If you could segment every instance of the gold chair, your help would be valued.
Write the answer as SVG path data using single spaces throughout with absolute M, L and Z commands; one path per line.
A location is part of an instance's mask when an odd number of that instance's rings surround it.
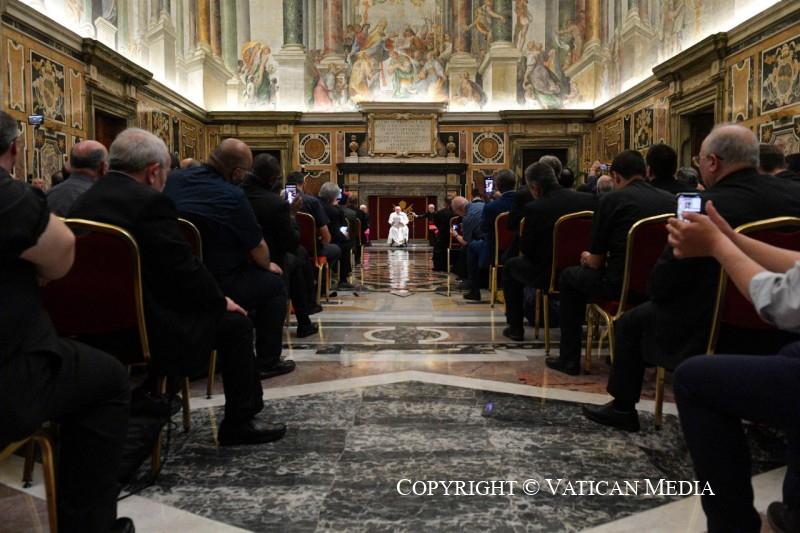
M 28 449 L 23 479 L 26 483 L 30 481 L 33 467 L 33 460 L 34 446 L 38 445 L 41 451 L 43 479 L 45 488 L 49 527 L 52 533 L 57 532 L 56 470 L 52 439 L 44 430 L 39 430 L 30 436 L 8 445 L 0 451 L 0 461 L 4 461 L 23 446 L 28 446 Z
M 316 222 L 313 216 L 299 211 L 296 215 L 296 220 L 299 227 L 301 244 L 307 251 L 313 264 L 317 271 L 317 303 L 321 303 L 321 295 L 323 279 L 323 274 L 327 273 L 326 300 L 327 302 L 330 280 L 330 266 L 327 261 L 326 257 L 318 255 L 317 248 L 317 229 Z
M 498 277 L 499 271 L 503 266 L 501 261 L 501 257 L 504 251 L 510 247 L 515 233 L 508 227 L 508 222 L 509 212 L 507 211 L 498 215 L 495 220 L 494 227 L 494 239 L 493 262 L 490 266 L 490 307 L 494 307 L 497 300 L 498 286 Z
M 449 232 L 449 242 L 447 250 L 447 296 L 451 296 L 451 251 L 458 250 L 462 248 L 461 244 L 457 240 L 453 238 L 452 230 L 454 226 L 461 223 L 462 217 L 456 216 L 450 219 L 448 231 Z

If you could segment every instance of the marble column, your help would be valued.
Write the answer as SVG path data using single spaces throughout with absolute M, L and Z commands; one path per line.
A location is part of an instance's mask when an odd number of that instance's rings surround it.
M 210 29 L 211 47 L 212 55 L 215 57 L 222 57 L 221 19 L 220 0 L 210 0 Z
M 584 47 L 584 52 L 595 46 L 600 46 L 601 42 L 602 8 L 601 0 L 586 0 L 586 7 L 585 21 L 586 25 L 586 33 Z
M 342 56 L 343 27 L 342 0 L 324 0 L 324 47 L 326 56 Z M 299 0 L 288 0 L 291 2 L 296 2 Z
M 454 48 L 454 52 L 448 64 L 448 70 L 450 101 L 454 101 L 459 95 L 459 88 L 464 75 L 474 82 L 477 70 L 477 61 L 469 52 L 469 32 L 462 30 L 471 23 L 471 0 L 454 0 L 454 22 L 452 36 Z
M 492 20 L 492 41 L 487 55 L 481 66 L 483 78 L 483 87 L 489 101 L 497 105 L 516 105 L 517 93 L 517 75 L 521 51 L 511 44 L 513 20 L 511 10 L 511 0 L 501 0 L 494 3 L 495 12 L 505 17 L 505 20 Z
M 624 51 L 620 75 L 621 80 L 629 80 L 649 73 L 648 66 L 652 64 L 651 50 L 653 41 L 656 37 L 654 30 L 640 17 L 638 0 L 628 0 L 628 12 L 623 23 L 621 46 Z
M 95 38 L 95 29 L 92 22 L 93 10 L 93 4 L 92 0 L 83 0 L 83 9 L 81 13 L 79 32 L 82 37 L 86 37 Z
M 250 0 L 236 0 L 236 17 L 237 55 L 237 59 L 243 46 L 243 45 L 251 40 L 250 11 Z
M 498 42 L 511 42 L 512 38 L 513 25 L 512 0 L 495 0 L 494 5 L 494 11 L 505 18 L 502 20 L 492 19 L 491 24 L 492 37 L 493 43 Z
M 303 5 L 302 0 L 283 0 L 283 27 L 284 41 L 280 52 L 274 56 L 279 66 L 278 73 L 278 83 L 280 88 L 277 95 L 277 105 L 279 110 L 304 110 L 305 104 L 306 85 L 308 80 L 308 72 L 307 57 L 303 44 Z
M 162 10 L 163 10 L 163 5 L 162 0 L 151 0 L 150 5 L 150 19 L 152 24 L 153 24 L 160 19 Z
M 124 53 L 128 50 L 129 44 L 130 26 L 129 9 L 128 4 L 129 0 L 117 0 L 117 27 L 118 25 L 116 50 L 119 52 Z
M 236 73 L 237 57 L 237 39 L 236 32 L 237 28 L 236 1 L 228 0 L 222 3 L 221 19 L 222 49 L 222 58 L 225 65 L 232 73 Z
M 644 22 L 649 23 L 649 4 L 648 0 L 639 0 L 639 8 L 638 10 L 640 19 Z
M 166 10 L 167 6 L 160 0 L 152 0 L 151 5 L 151 11 L 150 28 L 146 35 L 146 39 L 149 56 L 148 66 L 153 72 L 155 78 L 169 85 L 174 86 L 176 79 L 176 31 L 170 13 Z
M 210 0 L 197 0 L 197 41 L 199 47 L 210 50 L 211 43 L 210 36 Z
M 607 88 L 603 82 L 603 73 L 604 65 L 608 63 L 608 55 L 602 44 L 603 4 L 602 0 L 586 0 L 585 7 L 585 40 L 582 54 L 575 63 L 570 64 L 565 70 L 565 74 L 578 89 L 585 103 L 593 105 L 597 100 L 606 97 Z
M 186 23 L 189 19 L 185 13 L 184 4 L 184 0 L 176 0 L 175 9 L 176 7 L 176 19 L 178 22 L 176 26 L 177 50 L 177 54 L 180 58 L 184 56 L 186 47 L 185 43 L 186 35 Z
M 309 0 L 307 12 L 308 17 L 306 21 L 305 33 L 307 37 L 307 50 L 315 50 L 318 48 L 317 43 L 317 34 L 316 30 L 317 24 L 317 15 L 316 0 Z

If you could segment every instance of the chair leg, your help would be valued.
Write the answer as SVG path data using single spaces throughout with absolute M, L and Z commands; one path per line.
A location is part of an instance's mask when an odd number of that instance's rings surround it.
M 494 308 L 496 302 L 497 290 L 497 285 L 496 287 L 497 279 L 497 268 L 494 266 L 490 266 L 490 307 Z
M 450 276 L 451 268 L 451 257 L 450 250 L 448 247 L 447 254 L 447 272 L 446 270 L 447 278 L 447 296 L 450 297 L 451 293 L 451 280 Z
M 163 435 L 163 429 L 158 436 L 151 455 L 151 473 L 155 476 L 158 472 L 160 468 L 161 462 L 162 439 Z
M 550 324 L 549 301 L 549 295 L 544 291 L 537 290 L 537 293 L 541 293 L 542 302 L 543 328 L 545 354 L 549 356 L 550 352 L 551 341 L 550 334 Z
M 537 289 L 535 293 L 534 300 L 534 338 L 537 339 L 539 338 L 539 328 L 541 316 L 541 309 L 542 305 L 541 300 L 542 293 Z
M 58 529 L 57 524 L 56 476 L 54 455 L 52 443 L 47 435 L 43 434 L 39 434 L 31 441 L 31 445 L 35 442 L 39 445 L 41 452 L 43 477 L 45 488 L 48 512 L 50 531 L 55 533 Z
M 215 378 L 217 357 L 217 350 L 212 350 L 210 357 L 209 368 L 209 372 L 207 384 L 207 399 L 211 399 L 212 397 Z
M 594 314 L 591 308 L 587 308 L 587 334 L 585 354 L 584 361 L 584 371 L 588 373 L 591 367 L 591 355 L 593 339 L 593 330 L 595 318 Z
M 656 375 L 656 386 L 655 409 L 655 429 L 662 429 L 663 419 L 664 386 L 665 374 L 665 369 L 662 367 L 658 367 Z
M 323 278 L 323 267 L 318 265 L 317 268 L 317 304 L 319 305 L 321 302 L 321 297 Z
M 25 459 L 22 482 L 24 488 L 29 488 L 32 484 L 34 464 L 35 464 L 35 442 L 32 440 L 25 444 Z
M 190 399 L 189 380 L 187 376 L 182 379 L 182 411 L 183 427 L 185 432 L 188 432 L 191 428 L 190 405 Z
M 609 350 L 609 354 L 611 362 L 613 363 L 615 355 L 615 330 L 614 321 L 612 320 L 608 324 L 607 333 Z

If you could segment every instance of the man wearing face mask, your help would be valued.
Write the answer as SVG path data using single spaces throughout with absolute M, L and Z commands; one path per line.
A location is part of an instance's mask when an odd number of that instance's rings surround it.
M 223 291 L 248 311 L 255 325 L 258 362 L 262 377 L 270 377 L 291 372 L 295 367 L 294 361 L 281 359 L 283 326 L 287 302 L 287 295 L 280 266 L 274 262 L 252 208 L 243 191 L 236 184 L 242 182 L 252 166 L 253 158 L 249 147 L 239 139 L 227 138 L 215 149 L 204 166 L 182 169 L 171 174 L 163 192 L 174 201 L 180 215 L 196 224 L 203 237 L 203 259 L 206 266 L 214 275 Z

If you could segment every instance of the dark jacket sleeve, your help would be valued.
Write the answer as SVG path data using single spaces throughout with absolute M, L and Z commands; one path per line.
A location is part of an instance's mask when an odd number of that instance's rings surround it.
M 226 306 L 225 299 L 213 276 L 193 253 L 188 243 L 183 236 L 177 221 L 178 215 L 173 203 L 166 195 L 160 194 L 151 196 L 146 207 L 142 211 L 136 225 L 136 234 L 142 257 L 147 261 L 141 265 L 146 286 L 156 288 L 161 294 L 165 294 L 175 309 L 203 309 L 222 313 Z

